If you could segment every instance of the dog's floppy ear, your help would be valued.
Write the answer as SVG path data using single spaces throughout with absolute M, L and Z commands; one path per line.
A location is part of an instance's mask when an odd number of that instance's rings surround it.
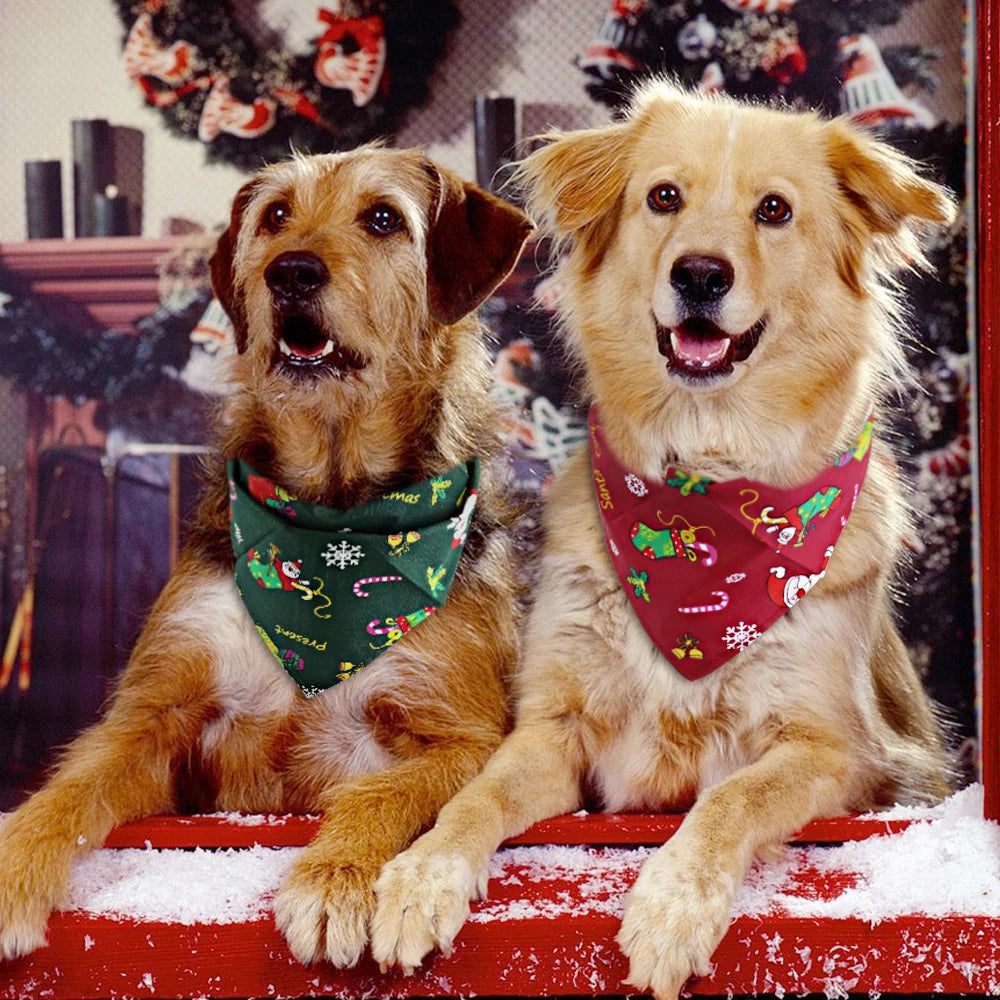
M 892 235 L 909 220 L 920 220 L 936 223 L 950 223 L 955 215 L 955 206 L 948 192 L 941 186 L 920 176 L 911 160 L 891 147 L 839 118 L 828 123 L 828 147 L 830 160 L 843 191 L 864 216 L 873 233 Z
M 921 223 L 948 224 L 955 218 L 956 209 L 952 197 L 944 187 L 919 175 L 913 162 L 906 156 L 841 118 L 826 123 L 826 136 L 829 161 L 847 205 L 845 224 L 853 266 L 872 236 L 878 237 L 892 249 L 896 259 L 912 266 L 924 263 L 916 236 Z
M 446 324 L 454 323 L 485 300 L 515 266 L 524 243 L 535 227 L 523 211 L 427 161 L 426 167 L 435 186 L 435 197 L 432 205 L 427 240 L 427 269 L 428 297 L 431 314 L 436 321 Z
M 242 295 L 236 287 L 233 260 L 237 238 L 244 213 L 257 187 L 257 180 L 251 180 L 238 191 L 233 203 L 229 227 L 220 235 L 210 262 L 210 269 L 212 288 L 234 326 L 236 346 L 240 354 L 246 350 L 248 335 L 248 323 Z
M 628 153 L 631 128 L 628 122 L 597 129 L 547 133 L 536 138 L 545 144 L 520 163 L 514 176 L 514 182 L 525 189 L 527 206 L 542 228 L 560 240 L 570 239 L 592 257 L 599 255 L 609 240 L 616 221 L 612 210 L 619 200 L 628 178 Z
M 536 137 L 544 145 L 519 163 L 514 180 L 527 189 L 529 210 L 537 218 L 545 221 L 557 236 L 568 235 L 591 223 L 614 205 L 627 179 L 626 155 L 628 125 L 618 124 L 603 128 L 549 133 Z

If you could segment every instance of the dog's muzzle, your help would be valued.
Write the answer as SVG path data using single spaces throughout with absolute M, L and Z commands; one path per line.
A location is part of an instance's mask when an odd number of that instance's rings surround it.
M 735 336 L 728 334 L 713 321 L 704 317 L 690 317 L 674 327 L 665 327 L 655 320 L 658 350 L 667 360 L 670 371 L 692 381 L 703 380 L 732 374 L 734 363 L 746 361 L 754 351 L 766 326 L 766 317 L 762 317 L 749 329 Z
M 276 304 L 282 307 L 300 306 L 312 300 L 318 292 L 329 281 L 329 273 L 322 259 L 315 254 L 307 251 L 291 251 L 280 254 L 268 265 L 264 273 L 265 282 L 270 290 Z
M 669 372 L 692 382 L 704 382 L 732 375 L 734 363 L 745 361 L 755 349 L 766 324 L 766 317 L 761 317 L 750 329 L 738 334 L 731 334 L 718 325 L 724 299 L 732 289 L 736 279 L 734 268 L 727 258 L 700 254 L 685 254 L 676 259 L 671 268 L 669 279 L 677 305 L 685 318 L 672 327 L 663 326 L 654 316 L 659 352 L 667 359 Z
M 309 251 L 289 251 L 279 255 L 265 268 L 264 277 L 272 297 L 274 315 L 273 326 L 276 345 L 275 364 L 295 374 L 326 373 L 340 377 L 364 367 L 365 360 L 343 344 L 324 322 L 318 301 L 319 293 L 329 282 L 329 273 L 322 259 Z

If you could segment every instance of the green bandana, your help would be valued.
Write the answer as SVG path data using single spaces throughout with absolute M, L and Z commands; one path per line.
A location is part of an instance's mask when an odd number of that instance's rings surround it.
M 301 501 L 239 460 L 228 462 L 231 540 L 236 558 L 235 578 L 240 595 L 266 646 L 310 698 L 359 670 L 444 604 L 465 542 L 477 495 L 479 463 L 475 458 L 429 480 L 388 493 L 375 500 L 344 511 Z

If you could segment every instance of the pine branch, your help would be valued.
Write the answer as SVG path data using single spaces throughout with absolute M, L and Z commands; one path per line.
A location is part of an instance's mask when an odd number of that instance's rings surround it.
M 882 54 L 884 62 L 899 86 L 904 89 L 912 87 L 931 93 L 935 93 L 941 83 L 931 66 L 942 57 L 941 49 L 914 45 L 898 45 L 882 48 Z

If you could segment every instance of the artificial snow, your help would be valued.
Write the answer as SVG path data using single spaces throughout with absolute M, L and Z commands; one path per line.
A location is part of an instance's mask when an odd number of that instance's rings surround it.
M 470 915 L 471 922 L 483 923 L 499 920 L 555 919 L 570 914 L 578 916 L 595 912 L 621 917 L 623 898 L 638 874 L 643 862 L 653 853 L 653 849 L 592 848 L 548 845 L 508 848 L 495 855 L 490 864 L 491 884 L 510 886 L 551 882 L 572 883 L 574 892 L 564 890 L 540 899 L 523 898 L 500 901 L 487 900 Z
M 272 898 L 291 863 L 302 848 L 269 849 L 256 846 L 243 849 L 209 850 L 175 850 L 129 849 L 96 851 L 82 858 L 74 868 L 66 909 L 102 916 L 188 925 L 249 922 L 270 917 Z
M 318 814 L 298 814 L 293 817 L 288 814 L 251 814 L 228 811 L 221 811 L 210 813 L 203 813 L 199 816 L 224 820 L 227 825 L 250 827 L 255 826 L 266 826 L 270 827 L 285 826 L 291 818 L 317 820 L 321 818 Z
M 906 914 L 1000 916 L 1000 826 L 982 819 L 982 787 L 972 785 L 931 809 L 896 808 L 875 817 L 916 821 L 902 832 L 834 846 L 789 847 L 779 861 L 756 862 L 737 896 L 733 916 L 764 916 L 776 914 L 834 919 L 854 916 L 874 924 Z M 273 896 L 301 848 L 255 848 L 214 850 L 99 850 L 83 857 L 74 868 L 67 909 L 120 918 L 191 925 L 256 921 L 270 917 Z M 547 845 L 508 848 L 496 854 L 491 864 L 492 896 L 472 912 L 472 921 L 550 919 L 587 913 L 621 915 L 624 896 L 653 848 L 594 848 Z M 826 899 L 796 894 L 797 872 L 840 878 L 847 872 L 854 884 Z M 519 887 L 548 882 L 552 891 L 538 894 Z
M 971 785 L 933 808 L 897 807 L 887 813 L 872 814 L 870 818 L 919 820 L 901 833 L 827 847 L 789 849 L 781 861 L 756 867 L 737 899 L 735 915 L 768 913 L 780 909 L 791 915 L 834 919 L 852 917 L 874 923 L 908 914 L 942 917 L 954 914 L 1000 917 L 1000 825 L 983 820 L 983 787 Z M 783 887 L 798 868 L 816 871 L 821 876 L 849 872 L 856 876 L 857 884 L 840 892 L 832 900 L 804 899 L 784 894 Z

